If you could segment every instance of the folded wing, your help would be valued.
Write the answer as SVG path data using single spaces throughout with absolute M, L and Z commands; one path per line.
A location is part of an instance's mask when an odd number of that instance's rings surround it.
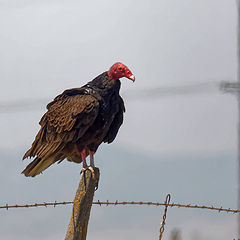
M 50 103 L 47 106 L 48 111 L 45 113 L 40 121 L 41 128 L 38 133 L 30 149 L 25 154 L 23 158 L 24 159 L 28 157 L 35 157 L 34 161 L 27 166 L 23 173 L 27 176 L 34 176 L 42 171 L 58 160 L 62 160 L 65 156 L 59 155 L 59 153 L 69 142 L 73 143 L 80 140 L 81 142 L 81 137 L 85 134 L 88 129 L 93 123 L 98 115 L 99 107 L 99 103 L 97 99 L 89 95 L 82 94 L 81 89 L 72 89 L 64 92 L 58 96 Z

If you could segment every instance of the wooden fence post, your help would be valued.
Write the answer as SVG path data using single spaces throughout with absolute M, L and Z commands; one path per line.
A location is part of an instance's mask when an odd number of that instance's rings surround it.
M 84 184 L 84 174 L 81 179 L 74 199 L 72 215 L 70 221 L 65 239 L 66 240 L 86 240 L 87 230 L 89 218 L 95 190 L 98 185 L 98 184 L 100 173 L 98 168 L 94 168 L 95 174 L 95 175 L 94 179 L 90 171 L 86 171 L 85 174 L 85 178 L 86 182 Z

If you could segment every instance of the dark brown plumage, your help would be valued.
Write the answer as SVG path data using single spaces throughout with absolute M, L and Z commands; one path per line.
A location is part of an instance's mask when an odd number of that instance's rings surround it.
M 23 158 L 32 157 L 36 158 L 26 167 L 22 173 L 26 176 L 34 176 L 40 173 L 51 165 L 56 162 L 60 162 L 64 159 L 78 163 L 83 163 L 86 168 L 85 156 L 90 155 L 91 159 L 91 166 L 93 163 L 93 155 L 97 150 L 99 146 L 102 142 L 110 143 L 114 140 L 123 121 L 123 114 L 125 110 L 123 101 L 119 94 L 120 86 L 119 78 L 126 77 L 134 81 L 135 79 L 130 70 L 124 65 L 120 63 L 116 63 L 111 67 L 109 71 L 103 73 L 87 84 L 80 88 L 69 89 L 60 94 L 51 102 L 47 106 L 47 111 L 43 116 L 40 121 L 41 128 L 38 133 L 30 149 L 25 154 Z

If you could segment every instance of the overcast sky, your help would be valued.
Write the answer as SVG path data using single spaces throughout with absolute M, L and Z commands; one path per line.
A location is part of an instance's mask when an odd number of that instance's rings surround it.
M 0 78 L 1 84 L 0 105 L 20 100 L 34 101 L 40 99 L 46 99 L 32 111 L 2 112 L 0 116 L 0 151 L 2 155 L 1 182 L 9 182 L 9 186 L 21 190 L 22 196 L 7 189 L 1 203 L 37 200 L 33 196 L 44 196 L 41 200 L 72 200 L 79 178 L 80 166 L 68 163 L 53 167 L 36 179 L 26 179 L 18 173 L 27 165 L 20 161 L 24 153 L 30 146 L 39 128 L 38 122 L 48 101 L 67 88 L 79 87 L 109 68 L 115 61 L 121 61 L 128 66 L 136 77 L 135 84 L 126 79 L 122 79 L 122 92 L 125 97 L 126 112 L 124 121 L 117 138 L 111 146 L 101 146 L 100 152 L 96 156 L 96 163 L 106 171 L 98 191 L 99 197 L 116 199 L 120 195 L 125 200 L 125 190 L 121 183 L 101 189 L 114 178 L 113 169 L 119 177 L 115 183 L 121 179 L 127 167 L 129 172 L 124 178 L 123 184 L 144 178 L 146 171 L 154 164 L 156 172 L 152 176 L 157 176 L 159 167 L 167 167 L 166 178 L 170 181 L 169 189 L 161 190 L 156 198 L 156 188 L 151 188 L 147 199 L 162 201 L 170 190 L 179 197 L 176 201 L 208 201 L 211 192 L 210 199 L 217 204 L 225 204 L 229 207 L 236 207 L 236 148 L 237 106 L 235 97 L 221 92 L 217 87 L 209 89 L 209 87 L 224 80 L 236 81 L 236 5 L 234 0 L 212 0 L 208 1 L 172 0 L 146 1 L 138 0 L 124 0 L 120 2 L 107 0 L 98 1 L 52 0 L 0 0 Z M 198 234 L 192 224 L 180 225 L 182 214 L 176 215 L 172 214 L 172 218 L 175 222 L 171 226 L 179 225 L 187 233 L 184 239 L 235 239 L 234 217 L 222 218 L 218 215 L 215 219 L 217 231 L 207 228 L 209 219 L 202 213 L 194 214 L 196 226 L 204 225 Z M 206 89 L 192 94 L 161 94 L 157 97 L 150 94 L 142 96 L 142 90 L 206 83 Z M 105 239 L 119 231 L 124 232 L 124 217 L 119 217 L 122 228 L 115 225 L 101 234 L 91 226 L 97 226 L 94 219 L 103 222 L 108 218 L 103 209 L 100 215 L 97 211 L 90 226 L 93 240 L 96 233 L 99 239 Z M 54 226 L 54 232 L 49 230 L 45 239 L 56 239 L 64 237 L 64 229 L 70 209 L 61 216 L 65 220 Z M 35 224 L 31 234 L 36 234 L 47 219 L 51 222 L 55 209 L 37 217 L 32 213 Z M 149 233 L 153 234 L 155 230 L 143 226 L 148 220 L 136 223 L 141 216 L 140 212 L 135 219 L 129 217 L 132 213 L 126 211 L 126 215 L 138 225 L 142 232 L 137 239 L 146 239 Z M 175 170 L 176 166 L 187 166 L 182 168 L 182 174 L 191 176 L 183 184 L 180 195 L 177 188 L 170 188 L 183 177 L 180 173 L 171 176 L 171 165 Z M 47 178 L 50 182 L 53 175 L 59 189 L 69 188 L 69 194 L 52 196 L 50 186 L 46 190 Z M 11 236 L 6 226 L 4 233 L 7 239 L 33 239 L 26 229 L 21 233 L 19 229 Z M 214 187 L 227 181 L 224 191 L 220 188 L 213 191 L 207 181 L 201 181 L 201 177 L 211 181 L 213 175 L 219 180 Z M 7 224 L 15 219 L 17 227 L 22 216 L 18 210 L 12 218 L 6 212 L 1 221 Z M 193 180 L 196 165 L 203 171 L 210 166 L 211 171 L 202 172 L 196 186 Z M 147 215 L 156 224 L 154 229 L 158 230 L 159 212 Z M 141 188 L 136 184 L 136 194 L 128 196 L 143 199 Z M 117 155 L 119 160 L 109 165 L 106 158 Z M 68 182 L 64 182 L 60 175 L 66 172 L 70 174 Z M 133 235 L 126 230 L 124 239 L 132 239 Z M 38 193 L 33 194 L 34 184 L 38 184 Z M 159 181 L 158 189 L 162 188 L 163 182 Z M 75 176 L 72 175 L 70 169 L 75 169 Z M 218 165 L 217 158 L 224 162 Z M 111 214 L 113 218 L 120 213 Z M 131 171 L 135 173 L 128 178 Z M 75 178 L 73 185 L 70 179 Z M 222 227 L 228 223 L 227 228 Z M 214 235 L 219 231 L 219 236 Z

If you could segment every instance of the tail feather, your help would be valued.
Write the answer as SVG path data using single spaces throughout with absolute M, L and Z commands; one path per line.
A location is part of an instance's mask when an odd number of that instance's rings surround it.
M 21 173 L 28 177 L 29 176 L 33 177 L 39 174 L 47 168 L 56 161 L 53 160 L 55 159 L 50 158 L 44 159 L 36 157 Z
M 22 171 L 22 175 L 23 174 L 26 176 L 33 176 L 31 173 L 31 172 L 38 164 L 41 160 L 41 158 L 36 157 L 31 163 L 27 165 L 27 167 Z

